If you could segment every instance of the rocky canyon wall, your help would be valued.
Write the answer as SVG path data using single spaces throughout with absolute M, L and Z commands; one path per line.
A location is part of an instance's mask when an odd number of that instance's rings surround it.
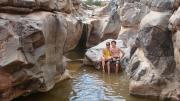
M 108 15 L 109 19 L 111 19 L 111 14 L 116 14 L 120 17 L 114 20 L 114 22 L 118 21 L 118 24 L 110 24 L 114 27 L 108 27 L 112 29 L 117 28 L 120 29 L 108 34 L 111 38 L 117 39 L 118 42 L 124 42 L 117 47 L 121 47 L 126 54 L 124 59 L 122 60 L 122 64 L 126 66 L 126 71 L 130 79 L 129 91 L 131 95 L 141 96 L 146 97 L 159 98 L 165 101 L 180 101 L 180 77 L 179 64 L 180 60 L 179 55 L 179 37 L 180 11 L 179 13 L 180 0 L 112 0 L 108 6 L 95 10 L 94 15 L 102 18 L 106 15 Z M 96 54 L 100 54 L 103 46 L 104 42 L 96 47 L 90 49 L 86 52 L 86 56 L 89 61 L 94 62 L 93 64 L 96 64 L 98 56 L 100 56 Z M 103 27 L 98 23 L 100 27 L 96 27 L 96 29 Z M 103 35 L 110 30 L 106 31 L 102 30 L 105 31 Z M 106 20 L 107 22 L 111 22 L 110 20 Z M 115 37 L 111 36 L 118 35 Z M 111 13 L 114 11 L 116 13 Z M 98 47 L 100 45 L 102 47 Z
M 126 71 L 130 79 L 129 91 L 131 95 L 144 96 L 159 98 L 166 101 L 180 101 L 180 45 L 179 46 L 180 38 L 180 0 L 112 0 L 110 3 L 103 7 L 98 7 L 94 9 L 88 6 L 87 7 L 78 0 L 1 0 L 0 3 L 0 98 L 3 101 L 8 101 L 19 96 L 36 91 L 47 91 L 53 88 L 56 83 L 64 79 L 68 73 L 65 67 L 63 56 L 66 52 L 74 49 L 78 44 L 82 44 L 86 47 L 92 47 L 103 41 L 111 41 L 105 39 L 116 39 L 118 42 L 118 47 L 122 48 L 126 54 L 124 59 L 122 60 L 122 64 L 126 67 Z M 104 42 L 96 47 L 87 50 L 86 57 L 92 62 L 96 63 L 100 52 L 104 46 Z M 85 10 L 81 8 L 87 8 Z
M 122 25 L 126 30 L 121 30 L 119 35 L 119 39 L 122 40 L 126 39 L 125 42 L 128 41 L 128 46 L 132 48 L 131 51 L 131 55 L 129 63 L 126 70 L 130 78 L 129 92 L 133 95 L 149 97 L 158 98 L 162 100 L 166 100 L 179 101 L 180 99 L 179 93 L 180 91 L 179 73 L 178 67 L 179 69 L 178 61 L 179 61 L 178 57 L 179 52 L 177 51 L 178 45 L 177 47 L 178 35 L 178 28 L 179 20 L 180 16 L 177 14 L 179 6 L 179 0 L 139 0 L 141 1 L 135 0 L 137 1 L 124 1 L 120 10 Z M 123 10 L 127 10 L 124 13 Z M 167 26 L 171 26 L 171 29 Z M 134 31 L 129 31 L 131 30 L 136 30 Z
M 1 0 L 0 3 L 0 76 L 0 101 L 8 101 L 22 95 L 37 91 L 42 91 L 40 92 L 48 91 L 53 88 L 56 83 L 68 77 L 68 70 L 67 72 L 63 58 L 64 53 L 74 49 L 77 45 L 80 39 L 82 33 L 83 25 L 79 20 L 81 14 L 82 14 L 81 10 L 79 6 L 80 1 L 76 0 L 70 1 L 72 0 Z

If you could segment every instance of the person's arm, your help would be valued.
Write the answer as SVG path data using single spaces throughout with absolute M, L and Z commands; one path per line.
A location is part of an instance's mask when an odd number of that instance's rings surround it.
M 120 52 L 122 53 L 122 57 L 119 58 L 123 58 L 125 54 L 120 48 Z
M 105 57 L 104 53 L 105 55 L 105 49 L 103 49 L 102 54 L 103 54 L 102 57 Z

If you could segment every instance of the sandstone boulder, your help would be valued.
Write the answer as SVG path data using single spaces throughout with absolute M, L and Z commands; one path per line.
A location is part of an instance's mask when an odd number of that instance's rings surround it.
M 179 7 L 180 2 L 178 1 L 180 0 L 140 0 L 140 2 L 148 6 L 151 10 L 161 12 L 172 11 L 176 8 Z
M 98 16 L 104 17 L 102 16 L 106 15 L 110 15 L 111 10 L 111 6 L 109 2 L 108 4 L 103 7 L 101 7 L 94 9 L 93 14 L 93 15 Z
M 100 62 L 102 54 L 102 50 L 106 47 L 106 42 L 110 42 L 114 39 L 108 39 L 104 41 L 99 44 L 98 45 L 88 49 L 86 53 L 85 54 L 86 57 L 85 58 L 84 65 L 91 65 L 96 66 L 96 64 Z M 127 59 L 129 59 L 130 53 L 130 49 L 124 46 L 124 44 L 122 40 L 116 40 L 117 44 L 117 47 L 123 50 L 124 53 L 125 51 L 125 55 L 123 59 L 122 60 L 123 65 L 127 65 Z
M 162 90 L 166 88 L 168 84 L 168 79 L 173 80 L 173 79 L 170 75 L 174 75 L 175 65 L 173 49 L 173 45 L 171 37 L 172 37 L 172 33 L 169 31 L 168 27 L 169 19 L 171 15 L 171 13 L 167 12 L 158 12 L 152 11 L 148 14 L 141 20 L 140 27 L 136 41 L 138 48 L 131 58 L 127 71 L 129 75 L 130 79 L 130 94 L 135 95 L 146 96 L 157 97 L 161 96 L 161 94 Z
M 68 15 L 67 14 L 66 19 L 65 23 L 67 24 L 66 31 L 67 29 L 67 35 L 64 48 L 64 51 L 67 52 L 73 49 L 77 46 L 82 35 L 83 27 L 83 23 L 78 19 L 77 18 L 70 15 Z
M 174 31 L 179 30 L 180 30 L 180 16 L 179 18 L 180 14 L 180 7 L 176 10 L 178 11 L 175 11 L 173 15 L 172 15 L 170 19 L 169 28 Z
M 9 95 L 10 95 L 10 91 L 12 86 L 13 80 L 10 74 L 9 74 L 4 71 L 0 70 L 0 77 L 1 75 L 0 82 L 0 89 L 1 93 L 0 91 L 1 99 L 5 99 L 3 100 L 7 101 L 10 99 L 6 96 Z
M 87 23 L 90 29 L 91 30 L 86 32 L 89 32 L 87 36 L 87 47 L 91 47 L 97 45 L 98 43 L 103 41 L 109 38 L 116 39 L 118 37 L 118 33 L 119 33 L 121 27 L 119 26 L 121 25 L 120 20 L 119 14 L 116 12 L 112 15 L 107 15 L 103 17 L 100 17 L 96 16 L 89 20 L 88 18 L 89 21 L 86 21 L 89 23 Z
M 121 30 L 119 34 L 117 39 L 120 40 L 122 40 L 124 43 L 126 47 L 131 47 L 135 44 L 136 38 L 138 34 L 138 30 L 135 28 L 133 28 L 129 27 L 131 28 L 127 27 L 121 27 Z
M 169 27 L 174 33 L 172 39 L 173 37 L 174 50 L 174 54 L 176 62 L 176 67 L 179 68 L 180 71 L 180 43 L 179 45 L 180 41 L 180 8 L 175 12 L 174 13 L 171 17 L 170 20 Z
M 27 13 L 37 10 L 40 10 L 44 9 L 42 10 L 55 11 L 53 10 L 57 11 L 68 12 L 68 13 L 71 12 L 73 5 L 71 0 L 2 0 L 4 1 L 0 1 L 0 11 L 14 12 L 18 12 Z M 75 4 L 75 0 L 74 0 L 74 4 Z
M 154 98 L 158 98 L 160 96 L 162 89 L 164 89 L 167 83 L 166 82 L 167 78 L 163 76 L 158 72 L 163 72 L 160 70 L 164 68 L 162 67 L 156 67 L 151 63 L 149 61 L 146 57 L 143 51 L 143 49 L 138 48 L 134 54 L 129 62 L 129 64 L 127 70 L 128 74 L 130 78 L 130 80 L 129 91 L 131 95 L 136 95 L 141 96 Z
M 88 21 L 84 23 L 88 26 L 84 29 L 82 29 L 86 32 L 89 32 L 87 33 L 82 33 L 84 34 L 88 34 L 86 35 L 87 37 L 86 47 L 91 47 L 97 44 L 101 41 L 101 34 L 100 34 L 102 30 L 105 25 L 106 23 L 107 25 L 107 23 L 106 19 L 108 19 L 108 18 L 104 19 L 106 18 L 100 20 L 101 19 L 95 19 L 97 18 L 93 19 L 88 19 Z
M 148 7 L 140 3 L 136 2 L 137 3 L 126 3 L 120 8 L 120 12 L 118 13 L 120 13 L 120 17 L 122 25 L 122 26 L 127 27 L 138 27 L 139 24 L 143 17 L 150 11 Z
M 118 2 L 121 8 L 125 3 L 131 3 L 140 2 L 140 0 L 119 0 L 119 2 Z
M 55 14 L 48 12 L 41 11 L 43 12 L 38 12 L 25 15 L 14 15 L 12 14 L 0 13 L 0 37 L 1 35 L 0 42 L 0 62 L 1 70 L 6 71 L 11 77 L 12 75 L 13 83 L 9 86 L 11 87 L 9 93 L 4 92 L 0 94 L 5 96 L 0 100 L 3 101 L 7 101 L 3 98 L 9 98 L 9 100 L 21 95 L 25 93 L 29 93 L 33 91 L 47 91 L 53 88 L 54 85 L 60 80 L 61 80 L 61 76 L 65 73 L 65 68 L 62 61 L 63 53 L 64 46 L 67 34 L 66 23 L 65 17 L 61 13 Z
M 93 10 L 92 14 L 93 15 L 84 21 L 84 22 L 87 26 L 88 24 L 88 31 L 84 31 L 89 33 L 85 36 L 87 36 L 86 46 L 89 48 L 90 47 L 92 47 L 103 41 L 107 39 L 116 39 L 120 30 L 121 26 L 120 17 L 117 10 L 118 10 L 119 4 L 118 5 L 118 0 L 113 0 L 108 3 L 108 4 L 103 7 L 98 7 L 98 8 Z

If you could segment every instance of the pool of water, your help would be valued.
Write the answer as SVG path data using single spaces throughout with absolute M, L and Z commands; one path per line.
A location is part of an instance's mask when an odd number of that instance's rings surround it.
M 68 68 L 70 72 L 73 77 L 73 79 L 67 80 L 56 85 L 55 88 L 48 92 L 44 93 L 37 93 L 26 97 L 22 97 L 15 100 L 13 101 L 156 101 L 154 100 L 140 98 L 132 96 L 129 95 L 128 90 L 129 82 L 127 77 L 125 73 L 123 72 L 122 72 L 118 74 L 113 74 L 112 72 L 109 76 L 107 73 L 103 73 L 100 71 L 95 70 L 93 67 L 81 67 L 82 63 L 78 62 L 70 62 L 72 63 L 68 63 Z M 84 55 L 80 55 L 76 52 L 77 53 L 73 53 L 66 55 L 72 59 L 82 58 L 83 56 Z

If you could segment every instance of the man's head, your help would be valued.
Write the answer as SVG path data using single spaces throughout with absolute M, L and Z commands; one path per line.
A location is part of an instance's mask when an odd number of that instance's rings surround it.
M 111 42 L 112 47 L 116 47 L 116 41 L 114 40 L 112 41 Z
M 106 42 L 106 47 L 109 48 L 110 48 L 110 42 Z

